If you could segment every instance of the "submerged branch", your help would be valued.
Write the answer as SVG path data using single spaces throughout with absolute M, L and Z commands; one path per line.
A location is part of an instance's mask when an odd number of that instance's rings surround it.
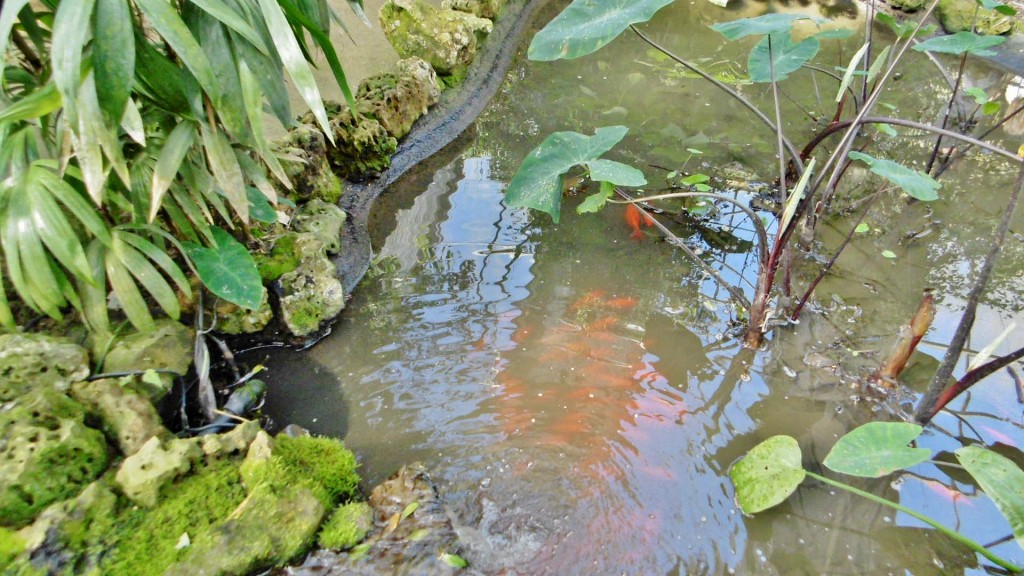
M 968 298 L 966 306 L 942 361 L 933 378 L 926 393 L 919 403 L 915 417 L 920 423 L 927 423 L 939 411 L 938 401 L 958 362 L 974 323 L 978 305 L 987 286 L 997 258 L 1001 252 L 1009 226 L 1024 187 L 1024 164 L 1022 164 L 1006 209 L 995 232 L 994 239 Z

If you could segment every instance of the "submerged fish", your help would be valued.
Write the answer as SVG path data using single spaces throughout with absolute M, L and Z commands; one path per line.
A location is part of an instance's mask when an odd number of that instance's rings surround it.
M 626 205 L 625 214 L 624 216 L 627 223 L 633 231 L 631 238 L 640 240 L 643 236 L 641 229 L 641 223 L 645 226 L 652 226 L 653 224 L 651 217 L 645 214 L 634 204 L 631 203 Z

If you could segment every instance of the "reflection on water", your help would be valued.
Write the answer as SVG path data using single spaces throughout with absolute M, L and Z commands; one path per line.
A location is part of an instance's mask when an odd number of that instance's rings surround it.
M 582 218 L 572 213 L 581 196 L 567 197 L 561 223 L 502 206 L 501 191 L 525 152 L 551 131 L 621 123 L 632 129 L 617 153 L 621 160 L 706 170 L 737 160 L 755 172 L 771 165 L 772 134 L 752 129 L 748 115 L 650 55 L 639 43 L 624 37 L 612 48 L 575 63 L 518 66 L 459 157 L 429 173 L 411 176 L 384 199 L 395 213 L 378 245 L 380 257 L 330 338 L 299 357 L 285 353 L 271 360 L 270 414 L 280 423 L 296 422 L 319 433 L 341 436 L 361 456 L 366 482 L 374 484 L 408 461 L 422 460 L 438 481 L 473 566 L 486 574 L 981 574 L 976 558 L 912 518 L 810 482 L 779 508 L 748 519 L 737 510 L 727 473 L 730 465 L 756 443 L 776 433 L 798 437 L 808 466 L 816 467 L 838 437 L 862 421 L 892 415 L 864 399 L 856 377 L 873 367 L 926 285 L 939 287 L 944 307 L 930 340 L 947 342 L 957 305 L 998 203 L 999 172 L 965 169 L 944 190 L 944 201 L 926 205 L 892 197 L 869 220 L 874 230 L 854 243 L 819 290 L 817 307 L 799 324 L 777 332 L 766 350 L 745 353 L 728 335 L 737 312 L 681 254 L 647 234 L 635 239 L 618 206 Z M 861 482 L 857 485 L 934 516 L 983 543 L 1009 534 L 1008 525 L 963 477 L 926 463 L 899 478 Z M 921 443 L 939 452 L 952 451 L 968 438 L 1020 448 L 1022 415 L 1007 377 L 982 386 L 956 407 L 967 421 L 943 415 Z M 724 70 L 745 48 L 730 52 L 703 25 L 724 17 L 715 7 L 676 4 L 647 28 L 660 42 L 691 47 Z M 732 280 L 751 275 L 750 233 L 741 220 L 719 212 L 721 243 L 697 228 L 677 230 Z M 981 311 L 977 335 L 996 335 L 1021 306 L 1018 277 L 1024 252 L 1020 241 L 1008 247 L 994 293 L 1001 299 Z M 915 66 L 905 75 L 919 90 L 893 102 L 925 118 L 942 104 L 926 66 Z M 825 253 L 845 235 L 849 222 L 839 219 L 823 224 L 820 249 Z M 793 92 L 811 109 L 833 97 L 815 84 Z M 714 163 L 702 166 L 679 151 L 698 145 Z M 927 344 L 917 361 L 927 366 L 943 349 Z M 1013 541 L 999 546 L 996 552 L 1024 563 Z M 895 147 L 928 150 L 929 142 L 906 139 L 891 143 Z M 849 46 L 822 56 L 846 63 Z M 895 252 L 896 262 L 877 256 L 882 249 Z M 960 212 L 967 208 L 979 217 L 965 221 Z M 767 93 L 743 86 L 752 99 Z M 650 182 L 663 172 L 647 167 Z M 746 202 L 751 193 L 729 190 Z

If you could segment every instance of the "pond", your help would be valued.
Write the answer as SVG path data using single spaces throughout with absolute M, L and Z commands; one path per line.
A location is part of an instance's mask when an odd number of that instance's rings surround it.
M 270 356 L 268 413 L 278 424 L 297 423 L 315 433 L 338 436 L 361 457 L 364 480 L 371 486 L 407 462 L 422 461 L 436 481 L 473 567 L 485 574 L 984 574 L 988 568 L 978 557 L 911 517 L 809 481 L 782 506 L 749 518 L 738 509 L 727 471 L 746 451 L 770 435 L 789 434 L 800 440 L 807 466 L 815 467 L 841 434 L 868 420 L 895 420 L 908 410 L 944 352 L 1016 170 L 988 155 L 962 164 L 944 183 L 940 200 L 925 204 L 891 193 L 867 218 L 871 230 L 859 235 L 815 294 L 815 303 L 799 324 L 778 328 L 760 351 L 743 351 L 734 326 L 737 313 L 724 292 L 652 229 L 630 227 L 620 204 L 586 216 L 572 210 L 586 194 L 568 189 L 559 225 L 543 214 L 503 206 L 503 190 L 526 154 L 550 132 L 621 124 L 631 131 L 610 157 L 641 167 L 655 191 L 671 169 L 708 173 L 715 187 L 746 202 L 757 199 L 759 175 L 774 173 L 774 136 L 714 87 L 685 73 L 630 34 L 576 62 L 533 63 L 520 56 L 490 107 L 457 142 L 403 178 L 377 202 L 372 221 L 378 258 L 329 337 L 308 351 L 259 351 Z M 985 544 L 1010 535 L 1012 529 L 965 475 L 927 463 L 886 479 L 853 483 L 929 515 Z M 920 445 L 945 453 L 978 439 L 1019 461 L 1024 421 L 1012 378 L 1003 372 L 982 383 L 937 418 Z M 677 1 L 642 29 L 659 43 L 728 77 L 741 75 L 751 43 L 726 43 L 708 24 L 765 12 L 761 2 L 723 9 L 706 2 Z M 711 221 L 672 229 L 738 285 L 756 274 L 750 224 L 722 207 L 706 206 Z M 880 401 L 861 384 L 915 309 L 925 286 L 936 289 L 940 312 L 899 393 Z M 1024 237 L 1009 238 L 974 332 L 973 349 L 981 349 L 1024 310 Z M 944 106 L 949 88 L 933 64 L 916 53 L 884 100 L 899 116 L 932 123 Z M 837 81 L 804 70 L 785 83 L 784 115 L 797 145 L 811 137 L 809 116 L 831 115 Z M 794 283 L 803 285 L 841 241 L 855 220 L 837 216 L 824 223 L 810 252 L 797 256 Z M 935 140 L 915 135 L 881 136 L 886 153 L 921 163 Z M 970 68 L 967 81 L 1001 99 L 1013 77 L 979 65 Z M 863 28 L 863 17 L 852 4 L 799 8 L 826 13 L 840 27 Z M 845 66 L 858 44 L 827 42 L 816 60 L 824 66 Z M 768 85 L 737 86 L 765 110 L 771 110 Z M 993 548 L 997 554 L 1024 564 L 1024 553 L 1012 539 Z M 1024 345 L 1020 329 L 996 350 L 1004 353 Z M 553 5 L 540 12 L 538 27 L 558 13 Z M 878 30 L 878 48 L 891 40 Z M 867 177 L 851 168 L 854 183 Z

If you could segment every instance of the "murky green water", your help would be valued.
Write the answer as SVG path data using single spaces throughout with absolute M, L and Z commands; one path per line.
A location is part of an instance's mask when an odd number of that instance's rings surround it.
M 438 483 L 474 567 L 487 574 L 984 574 L 975 557 L 911 518 L 810 482 L 781 507 L 749 519 L 738 511 L 727 475 L 730 465 L 757 442 L 777 433 L 798 437 L 809 467 L 821 460 L 839 435 L 870 418 L 888 418 L 909 403 L 869 401 L 858 383 L 886 350 L 927 285 L 937 289 L 942 308 L 920 360 L 941 356 L 1014 171 L 990 158 L 965 164 L 930 206 L 889 197 L 867 218 L 875 230 L 858 238 L 818 290 L 816 308 L 798 325 L 777 330 L 764 350 L 746 354 L 731 336 L 734 313 L 724 293 L 652 232 L 634 240 L 618 206 L 581 218 L 571 210 L 583 195 L 567 198 L 560 222 L 502 206 L 502 190 L 526 152 L 552 131 L 621 124 L 631 129 L 615 157 L 637 164 L 679 168 L 690 147 L 705 152 L 686 167 L 714 174 L 724 164 L 770 175 L 773 136 L 710 85 L 685 77 L 628 35 L 590 58 L 559 64 L 518 63 L 490 109 L 458 144 L 406 178 L 379 202 L 376 218 L 380 263 L 363 284 L 330 337 L 306 353 L 274 353 L 268 411 L 278 424 L 297 423 L 317 433 L 339 436 L 361 457 L 367 484 L 381 480 L 405 462 L 423 460 Z M 935 517 L 985 544 L 1007 535 L 1011 528 L 966 479 L 925 463 L 896 478 L 857 484 Z M 977 437 L 1020 459 L 1022 412 L 1009 377 L 1003 373 L 978 386 L 927 432 L 922 444 L 943 452 Z M 722 73 L 739 67 L 749 46 L 725 45 L 707 24 L 763 12 L 761 3 L 726 12 L 705 3 L 677 2 L 644 29 L 659 42 Z M 1024 240 L 1018 235 L 1009 240 L 972 344 L 979 349 L 1015 318 L 1022 327 Z M 678 229 L 732 280 L 755 275 L 753 256 L 741 247 L 753 237 L 740 216 L 722 213 L 717 236 Z M 913 61 L 887 101 L 906 117 L 929 122 L 941 107 L 942 81 L 924 58 Z M 784 86 L 793 129 L 808 124 L 800 111 L 829 114 L 835 81 L 803 74 Z M 836 218 L 821 228 L 815 255 L 827 255 L 852 223 Z M 901 137 L 886 147 L 903 155 L 924 155 L 932 140 Z M 996 92 L 1007 79 L 979 68 L 970 81 Z M 828 48 L 820 61 L 842 66 L 857 47 Z M 741 89 L 769 110 L 766 88 L 746 85 Z M 1011 540 L 995 550 L 1022 563 L 1024 553 Z M 847 26 L 863 26 L 841 6 L 830 8 Z M 1024 344 L 1020 330 L 999 348 L 1007 352 Z M 654 189 L 665 172 L 645 166 Z M 919 391 L 926 376 L 907 378 Z M 810 135 L 793 132 L 798 146 Z

